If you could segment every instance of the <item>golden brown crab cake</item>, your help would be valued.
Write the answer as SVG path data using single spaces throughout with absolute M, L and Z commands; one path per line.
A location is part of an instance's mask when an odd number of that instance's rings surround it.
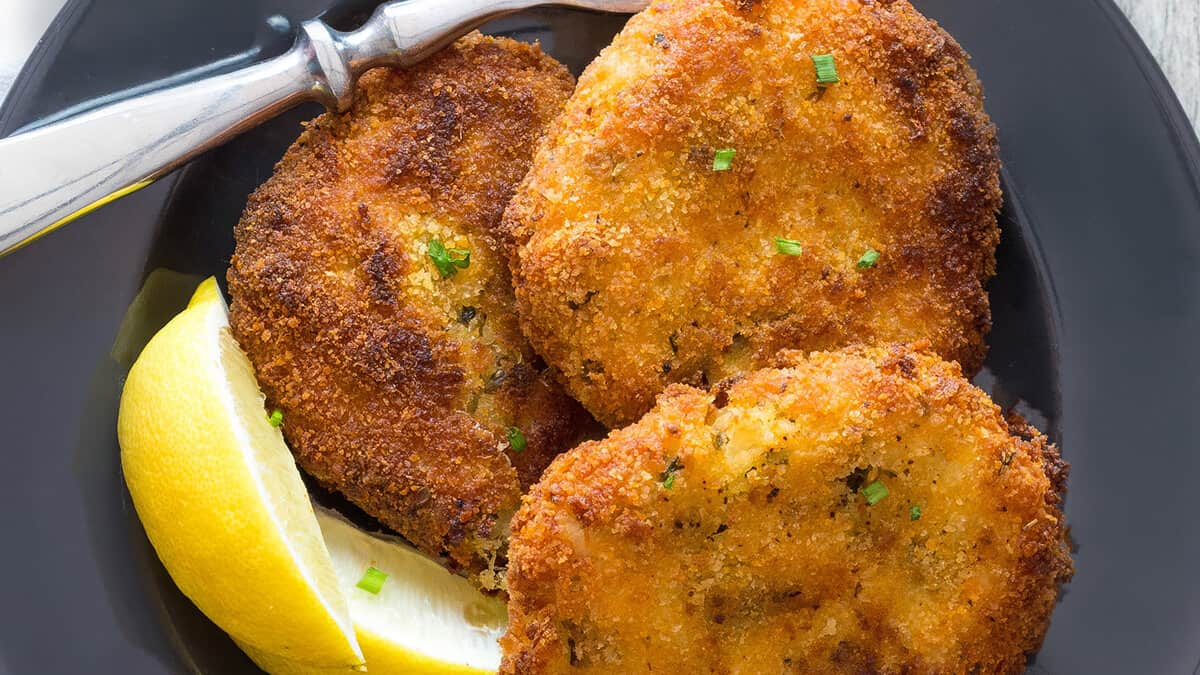
M 1007 420 L 986 395 L 962 377 L 959 367 L 919 348 L 892 346 L 781 356 L 780 367 L 755 371 L 706 391 L 674 384 L 659 397 L 656 408 L 635 424 L 559 456 L 531 490 L 513 522 L 508 575 L 510 623 L 503 640 L 503 673 L 1018 673 L 1044 637 L 1059 588 L 1072 574 L 1061 504 L 1068 469 L 1046 438 L 1020 420 Z
M 936 352 L 974 374 L 983 361 L 990 314 L 984 285 L 993 272 L 1000 191 L 996 133 L 983 109 L 981 88 L 961 46 L 906 1 L 788 0 L 658 0 L 636 17 L 585 72 L 563 114 L 543 139 L 532 168 L 505 215 L 522 326 L 537 351 L 562 373 L 570 391 L 605 424 L 620 426 L 643 415 L 666 384 L 680 382 L 702 386 L 768 363 L 781 348 L 830 349 L 853 343 L 886 343 L 930 339 Z M 841 82 L 820 86 L 813 55 L 830 55 Z
M 485 589 L 502 581 L 493 572 L 521 493 L 553 457 L 574 442 L 587 414 L 555 384 L 518 329 L 507 263 L 494 234 L 506 202 L 529 166 L 532 145 L 569 95 L 573 80 L 565 68 L 531 45 L 472 34 L 412 69 L 370 71 L 361 78 L 352 111 L 314 119 L 277 166 L 274 175 L 252 195 L 236 231 L 237 248 L 227 277 L 232 297 L 231 325 L 238 342 L 248 353 L 270 406 L 283 410 L 283 431 L 303 469 L 430 553 L 474 574 Z

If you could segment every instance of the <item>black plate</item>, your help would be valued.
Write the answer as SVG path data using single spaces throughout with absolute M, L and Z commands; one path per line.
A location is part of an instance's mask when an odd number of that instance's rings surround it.
M 1001 130 L 1007 197 L 999 274 L 991 288 L 995 320 L 989 369 L 979 380 L 1004 404 L 1021 404 L 1061 445 L 1073 468 L 1067 510 L 1076 542 L 1078 573 L 1058 608 L 1044 647 L 1029 669 L 1035 673 L 1200 673 L 1200 498 L 1194 484 L 1200 468 L 1200 145 L 1159 70 L 1110 0 L 917 0 L 918 7 L 944 24 L 970 51 L 988 91 L 988 108 Z M 157 184 L 115 203 L 0 261 L 0 535 L 6 543 L 0 562 L 0 672 L 253 673 L 248 660 L 174 589 L 145 540 L 120 477 L 114 422 L 122 377 L 141 344 L 181 306 L 196 280 L 212 273 L 222 278 L 232 249 L 231 231 L 249 191 L 264 179 L 304 119 L 319 111 L 310 107 L 293 112 L 215 151 Z M 294 21 L 319 13 L 325 0 L 235 0 L 191 2 L 152 0 L 77 0 L 69 4 L 20 77 L 0 118 L 0 135 L 100 95 L 197 67 L 201 73 L 230 68 L 279 52 L 288 44 L 287 30 L 269 29 L 267 18 L 278 13 Z M 542 44 L 577 71 L 621 24 L 619 19 L 562 10 L 539 12 L 492 27 Z M 349 24 L 362 7 L 343 2 L 331 16 Z

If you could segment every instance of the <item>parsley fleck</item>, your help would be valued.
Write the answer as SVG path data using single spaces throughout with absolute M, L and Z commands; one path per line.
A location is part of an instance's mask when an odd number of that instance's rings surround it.
M 828 85 L 838 83 L 840 80 L 836 67 L 834 56 L 831 54 L 811 55 L 815 67 L 817 83 L 822 88 Z
M 520 429 L 514 426 L 507 429 L 507 439 L 510 447 L 514 453 L 520 453 L 527 447 L 527 441 Z
M 916 521 L 921 519 L 922 513 L 920 506 L 912 505 L 909 510 L 910 516 L 910 521 Z
M 435 238 L 429 241 L 427 245 L 427 252 L 434 264 L 443 279 L 454 276 L 458 269 L 466 269 L 469 265 L 471 252 L 467 249 L 451 248 L 447 249 L 441 241 Z
M 356 586 L 361 589 L 372 594 L 377 595 L 380 591 L 388 575 L 371 565 L 365 572 L 361 579 L 357 582 Z
M 776 250 L 779 254 L 791 256 L 798 256 L 802 254 L 802 244 L 800 241 L 777 237 L 774 240 L 774 245 Z
M 283 426 L 283 414 L 281 410 L 275 408 L 268 417 L 268 421 L 272 426 L 277 428 Z
M 860 492 L 865 498 L 868 505 L 874 505 L 888 496 L 889 490 L 882 481 L 877 480 L 862 488 Z
M 730 169 L 737 150 L 730 148 L 716 150 L 713 161 L 712 168 L 713 171 L 726 171 Z
M 860 258 L 857 263 L 858 269 L 867 269 L 873 267 L 880 257 L 880 253 L 873 248 L 869 248 Z
M 667 465 L 665 469 L 659 476 L 659 482 L 667 489 L 672 489 L 677 473 L 684 468 L 678 457 L 674 457 Z

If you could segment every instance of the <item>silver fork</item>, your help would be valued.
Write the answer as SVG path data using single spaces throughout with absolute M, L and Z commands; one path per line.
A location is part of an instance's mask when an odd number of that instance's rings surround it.
M 193 157 L 305 100 L 318 100 L 331 110 L 346 111 L 352 102 L 355 82 L 364 71 L 377 66 L 410 66 L 489 20 L 528 8 L 550 4 L 628 14 L 643 9 L 648 0 L 411 0 L 382 4 L 359 30 L 341 33 L 314 19 L 302 23 L 295 44 L 284 55 L 245 69 L 132 98 L 0 140 L 0 257 L 85 213 L 147 185 Z

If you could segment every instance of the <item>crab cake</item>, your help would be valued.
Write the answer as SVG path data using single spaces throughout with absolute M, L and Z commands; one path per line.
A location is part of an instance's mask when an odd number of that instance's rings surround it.
M 639 418 L 668 383 L 707 384 L 765 365 L 783 348 L 813 350 L 929 339 L 937 352 L 972 375 L 982 363 L 991 316 L 983 284 L 993 275 L 1000 193 L 996 133 L 983 109 L 981 88 L 961 46 L 904 0 L 870 2 L 835 0 L 663 0 L 636 16 L 583 75 L 563 114 L 543 139 L 530 172 L 505 215 L 522 326 L 537 351 L 562 373 L 569 390 L 604 423 L 617 426 Z
M 707 391 L 673 384 L 641 421 L 558 457 L 531 491 L 513 522 L 509 572 L 510 624 L 503 642 L 503 673 L 966 673 L 1020 673 L 1044 637 L 1059 588 L 1072 572 L 1061 505 L 1067 468 L 1046 438 L 1020 420 L 1007 420 L 986 394 L 963 379 L 959 367 L 917 347 L 889 346 L 781 357 L 780 367 L 755 371 Z
M 371 70 L 360 79 L 353 109 L 343 115 L 325 114 L 312 121 L 277 166 L 274 175 L 252 195 L 235 233 L 237 246 L 228 275 L 233 333 L 253 363 L 269 407 L 283 411 L 283 431 L 302 469 L 435 556 L 446 556 L 451 567 L 467 569 L 485 589 L 501 583 L 496 573 L 510 518 L 523 491 L 557 453 L 573 444 L 587 415 L 555 384 L 518 329 L 507 263 L 494 235 L 504 207 L 529 165 L 532 145 L 569 96 L 573 80 L 565 68 L 531 45 L 472 34 L 410 70 Z

